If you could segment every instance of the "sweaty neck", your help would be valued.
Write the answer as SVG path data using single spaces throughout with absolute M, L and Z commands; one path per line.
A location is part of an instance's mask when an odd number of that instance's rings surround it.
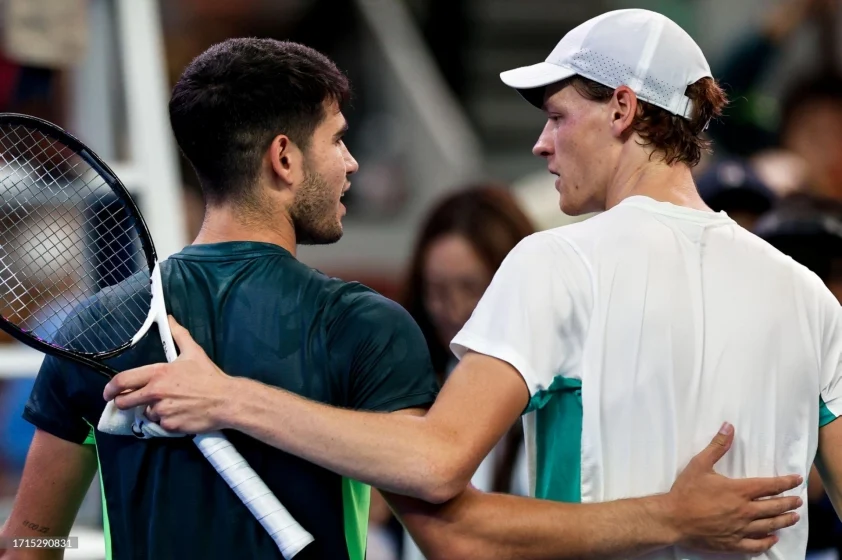
M 287 213 L 270 216 L 252 216 L 245 212 L 234 210 L 231 206 L 223 205 L 221 206 L 207 206 L 204 219 L 199 233 L 193 242 L 193 245 L 239 241 L 248 241 L 270 243 L 280 246 L 296 257 L 296 237 L 294 228 Z
M 657 155 L 650 160 L 648 156 L 644 158 L 636 158 L 619 164 L 606 194 L 606 210 L 615 206 L 627 198 L 638 195 L 646 196 L 655 200 L 704 211 L 712 211 L 703 201 L 697 190 L 689 167 L 682 163 L 669 165 L 657 159 Z

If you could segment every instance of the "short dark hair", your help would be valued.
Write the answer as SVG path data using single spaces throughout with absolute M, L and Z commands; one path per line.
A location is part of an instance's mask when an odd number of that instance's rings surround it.
M 693 168 L 699 163 L 702 153 L 710 150 L 710 143 L 703 135 L 706 126 L 711 120 L 720 116 L 727 103 L 726 95 L 719 85 L 711 78 L 703 78 L 687 87 L 684 94 L 694 102 L 694 112 L 690 119 L 675 115 L 660 107 L 641 100 L 638 105 L 638 111 L 631 128 L 643 139 L 644 145 L 651 146 L 661 155 L 667 164 L 682 162 Z M 611 88 L 579 76 L 573 76 L 565 85 L 572 85 L 580 95 L 592 101 L 606 102 L 612 98 L 615 88 Z
M 206 201 L 209 205 L 249 200 L 259 172 L 261 158 L 277 134 L 285 134 L 305 152 L 315 129 L 325 118 L 325 106 L 334 101 L 341 107 L 350 97 L 350 82 L 330 59 L 313 49 L 297 43 L 271 39 L 235 38 L 215 45 L 191 61 L 174 87 L 169 105 L 171 125 L 178 144 L 198 175 Z

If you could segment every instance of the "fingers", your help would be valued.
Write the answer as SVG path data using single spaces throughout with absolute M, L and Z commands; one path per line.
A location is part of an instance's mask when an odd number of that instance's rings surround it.
M 110 401 L 122 393 L 129 391 L 134 391 L 147 385 L 155 372 L 156 365 L 153 364 L 125 371 L 112 378 L 103 391 L 103 396 L 106 401 Z
M 730 448 L 733 442 L 734 436 L 734 427 L 730 423 L 725 422 L 708 446 L 696 456 L 696 460 L 702 462 L 704 467 L 712 469 L 715 464 L 721 459 Z
M 153 406 L 148 405 L 145 410 L 144 414 L 149 421 L 156 423 L 161 423 L 161 417 L 154 410 Z
M 115 405 L 122 410 L 130 409 L 142 405 L 149 405 L 157 401 L 158 397 L 154 395 L 146 388 L 141 389 L 118 395 L 114 400 Z
M 776 496 L 782 493 L 800 486 L 803 482 L 803 477 L 799 475 L 790 475 L 781 477 L 765 478 L 755 478 L 740 480 L 735 480 L 735 483 L 745 487 L 745 496 L 754 500 L 765 497 Z
M 773 498 L 753 501 L 750 505 L 751 518 L 757 520 L 771 518 L 779 516 L 797 509 L 803 505 L 803 500 L 799 497 L 794 496 L 790 497 Z
M 772 518 L 755 520 L 746 526 L 745 533 L 749 538 L 763 538 L 779 530 L 795 525 L 800 519 L 800 515 L 795 512 L 790 512 Z
M 182 355 L 191 350 L 198 350 L 202 351 L 200 346 L 193 339 L 188 331 L 176 321 L 172 315 L 168 315 L 168 320 L 173 339 L 177 345 Z
M 756 554 L 762 553 L 767 551 L 778 542 L 778 537 L 774 535 L 769 535 L 765 537 L 757 539 L 744 539 L 739 543 L 734 552 L 740 552 Z

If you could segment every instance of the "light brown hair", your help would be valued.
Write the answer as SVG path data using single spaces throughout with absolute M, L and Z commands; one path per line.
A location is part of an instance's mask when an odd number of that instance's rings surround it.
M 719 85 L 711 78 L 704 78 L 687 87 L 685 94 L 694 102 L 694 113 L 689 120 L 644 101 L 639 101 L 636 115 L 631 128 L 642 138 L 644 146 L 653 146 L 656 152 L 661 154 L 668 165 L 681 161 L 692 168 L 699 163 L 703 151 L 711 152 L 710 142 L 704 137 L 703 132 L 711 120 L 720 116 L 727 103 L 726 95 Z M 616 90 L 580 76 L 573 76 L 562 85 L 572 85 L 580 95 L 589 100 L 600 102 L 608 102 Z

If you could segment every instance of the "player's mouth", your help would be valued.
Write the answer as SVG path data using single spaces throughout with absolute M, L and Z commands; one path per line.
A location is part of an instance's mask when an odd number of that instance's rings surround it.
M 344 215 L 346 211 L 346 206 L 342 203 L 342 199 L 347 191 L 350 189 L 350 181 L 343 189 L 340 193 L 339 207 L 342 214 Z

